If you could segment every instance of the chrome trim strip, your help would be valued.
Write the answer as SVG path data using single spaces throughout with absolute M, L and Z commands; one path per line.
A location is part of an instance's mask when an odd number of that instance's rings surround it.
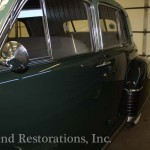
M 15 12 L 12 17 L 14 18 L 12 18 L 11 27 L 12 27 L 15 21 L 19 14 L 21 10 L 24 6 L 25 4 L 28 0 L 23 0 L 22 2 L 21 0 L 19 4 L 19 1 L 16 5 L 16 9 L 14 10 Z
M 142 90 L 144 88 L 142 87 L 138 89 L 130 89 L 124 88 L 124 90 L 130 93 L 134 92 L 138 92 Z
M 84 3 L 87 4 L 85 3 L 90 4 L 88 5 L 90 6 L 86 5 L 86 9 L 88 14 L 89 28 L 90 30 L 91 28 L 90 32 L 91 38 L 92 47 L 93 51 L 96 51 L 96 53 L 99 49 L 99 44 L 98 44 L 100 40 L 99 41 L 98 30 L 96 15 L 95 8 L 92 2 L 88 0 L 83 0 Z
M 103 52 L 104 46 L 103 41 L 102 30 L 101 26 L 100 21 L 98 21 L 99 31 L 100 43 L 99 44 L 100 50 L 102 50 Z M 100 20 L 100 16 L 99 13 L 100 15 L 99 10 L 99 5 L 102 3 L 97 3 L 98 16 L 98 20 Z
M 7 38 L 8 34 L 14 23 L 16 19 L 20 12 L 20 11 L 28 0 L 24 0 L 20 1 L 19 2 L 17 1 L 14 5 L 14 6 L 10 12 L 9 16 L 6 23 L 5 22 L 5 27 L 1 33 L 1 35 L 5 32 L 6 32 L 5 36 L 2 40 L 0 47 L 0 50 L 3 46 L 3 45 L 5 42 Z M 53 58 L 52 55 L 51 44 L 49 32 L 48 22 L 47 18 L 46 9 L 45 0 L 40 0 L 42 9 L 43 11 L 43 16 L 44 16 L 43 20 L 45 35 L 47 48 L 49 57 L 52 59 Z
M 62 64 L 57 64 L 55 65 L 54 65 L 48 68 L 42 70 L 39 72 L 44 72 L 57 67 L 61 65 Z
M 94 37 L 93 38 L 95 46 L 96 53 L 99 49 L 99 42 L 100 42 L 98 34 L 98 29 L 97 22 L 95 9 L 93 5 L 91 7 L 92 20 L 93 24 L 93 29 L 92 27 L 93 31 L 93 35 Z
M 96 66 L 96 68 L 97 68 L 109 65 L 111 64 L 111 61 L 106 62 L 108 61 L 104 61 L 104 62 Z
M 3 39 L 2 38 L 2 42 L 0 44 L 0 51 L 2 49 L 3 45 L 5 42 L 9 33 L 9 32 L 11 29 L 16 19 L 19 14 L 21 9 L 22 9 L 24 5 L 28 0 L 24 0 L 20 1 L 19 2 L 17 1 L 15 2 L 13 7 L 12 8 L 9 13 L 9 16 L 6 18 L 8 18 L 5 24 L 4 25 L 4 30 L 3 28 L 0 34 L 0 36 L 4 34 L 5 31 L 6 33 Z
M 74 48 L 76 55 L 77 53 L 76 44 L 75 43 L 73 35 L 71 33 L 71 36 Z
M 116 7 L 109 4 L 107 4 L 103 2 L 101 2 L 99 1 L 97 5 L 98 13 L 99 11 L 99 5 L 107 6 L 107 7 L 115 9 L 117 13 L 116 15 L 117 21 L 117 26 L 119 34 L 119 43 L 117 44 L 115 44 L 111 46 L 104 48 L 103 42 L 102 31 L 100 23 L 100 21 L 98 22 L 100 29 L 100 42 L 101 40 L 100 46 L 100 50 L 103 50 L 101 51 L 106 50 L 109 48 L 122 47 L 122 41 L 121 28 L 119 19 L 119 15 L 120 9 L 119 9 Z M 100 17 L 100 15 L 98 19 L 102 19 Z M 99 13 L 98 14 L 99 16 Z
M 132 122 L 132 121 L 135 117 L 128 116 L 127 118 L 127 122 Z
M 42 72 L 35 74 L 23 77 L 22 78 L 22 79 L 26 79 L 37 76 L 42 75 L 48 73 L 52 72 L 50 71 L 52 70 L 48 71 Z
M 18 81 L 20 79 L 13 79 L 15 80 L 3 81 L 5 82 L 0 82 L 0 86 L 1 85 L 12 82 Z
M 123 45 L 122 32 L 121 27 L 120 16 L 120 12 L 117 8 L 116 10 L 116 14 L 115 14 L 117 21 L 117 26 L 119 34 L 119 38 L 120 46 L 122 47 L 123 46 L 122 43 Z M 118 45 L 119 45 L 119 44 L 118 43 Z
M 51 42 L 49 29 L 47 15 L 46 7 L 45 0 L 40 0 L 40 2 L 43 12 L 43 17 L 44 15 L 43 19 L 44 29 L 46 41 L 47 48 L 48 54 L 51 60 L 52 58 L 53 60 L 53 55 L 52 51 Z
M 4 19 L 3 23 L 0 28 L 0 38 L 1 38 L 6 26 L 7 26 L 9 22 L 9 18 L 11 18 L 12 11 L 15 6 L 17 2 L 15 1 L 14 1 L 6 14 L 6 16 L 3 16 L 3 21 Z M 9 2 L 8 1 L 8 3 L 9 3 Z M 2 12 L 1 11 L 1 13 L 2 13 Z M 2 23 L 2 20 L 1 21 Z

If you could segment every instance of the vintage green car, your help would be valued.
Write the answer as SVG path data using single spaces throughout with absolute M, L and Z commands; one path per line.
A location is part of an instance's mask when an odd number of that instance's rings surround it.
M 136 47 L 133 41 L 132 32 L 130 26 L 130 22 L 127 14 L 119 4 L 112 0 L 0 0 L 0 121 L 0 150 L 30 150 L 98 150 L 110 143 L 113 136 L 123 124 L 133 125 L 139 120 L 141 109 L 143 105 L 148 97 L 149 91 L 150 65 L 147 57 L 138 56 Z

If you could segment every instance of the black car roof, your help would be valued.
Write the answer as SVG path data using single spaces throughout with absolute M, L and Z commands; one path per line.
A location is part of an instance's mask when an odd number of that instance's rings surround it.
M 94 3 L 98 4 L 96 3 L 100 2 L 112 5 L 117 7 L 121 7 L 120 6 L 116 1 L 112 0 L 78 0 L 81 1 L 85 1 L 89 2 L 87 1 Z M 28 7 L 32 7 L 35 6 L 35 7 L 39 5 L 39 1 L 38 0 L 34 1 L 36 0 L 30 0 L 30 4 L 29 6 L 27 1 L 27 3 Z M 51 0 L 47 0 L 45 1 L 49 1 Z M 64 0 L 59 0 L 62 1 Z M 72 0 L 75 1 L 77 0 Z M 69 1 L 71 0 L 67 0 Z M 121 8 L 122 10 L 122 7 Z
M 111 5 L 120 9 L 123 11 L 124 11 L 125 14 L 127 15 L 125 11 L 122 6 L 114 0 L 72 0 L 72 3 L 73 2 L 78 1 L 82 1 L 89 2 L 96 6 L 97 6 L 98 3 L 102 3 Z M 30 0 L 30 3 L 27 2 L 25 6 L 25 8 L 38 8 L 40 4 L 38 0 L 34 1 L 36 0 Z M 47 2 L 52 0 L 45 0 Z M 60 0 L 61 3 L 63 0 Z M 71 0 L 69 0 L 67 1 L 71 1 Z M 68 0 L 64 0 L 66 1 Z

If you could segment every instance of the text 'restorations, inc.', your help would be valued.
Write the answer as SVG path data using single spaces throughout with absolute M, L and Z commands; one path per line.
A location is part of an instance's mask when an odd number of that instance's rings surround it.
M 15 143 L 22 144 L 40 144 L 55 143 L 57 144 L 62 143 L 66 144 L 70 143 L 79 144 L 89 144 L 89 142 L 86 138 L 86 136 L 69 136 L 66 134 L 59 136 L 39 136 L 41 135 L 35 136 L 28 136 L 24 134 L 12 134 L 9 136 L 0 136 L 0 144 L 11 144 Z M 95 134 L 91 134 L 91 139 L 90 143 L 94 143 L 92 144 L 99 143 L 111 143 L 110 139 L 107 135 L 106 137 L 98 136 Z

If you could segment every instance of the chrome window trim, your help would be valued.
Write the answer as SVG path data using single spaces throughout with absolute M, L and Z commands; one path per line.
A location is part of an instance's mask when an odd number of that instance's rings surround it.
M 97 21 L 99 32 L 99 37 L 100 41 L 99 46 L 99 51 L 103 51 L 104 49 L 103 41 L 102 34 L 102 29 L 100 23 L 99 19 L 100 21 L 100 17 L 99 8 L 100 2 L 97 3 L 98 19 L 98 23 Z
M 40 0 L 40 4 L 42 8 L 43 12 L 43 18 L 42 16 L 43 20 L 44 29 L 45 35 L 45 40 L 46 38 L 45 42 L 46 40 L 47 51 L 50 58 L 51 59 L 53 59 L 52 49 L 51 42 L 50 33 L 48 23 L 47 14 L 45 0 Z
M 16 3 L 14 3 L 14 7 L 12 7 L 12 8 L 9 12 L 9 14 L 7 18 L 5 19 L 7 19 L 5 25 L 4 23 L 4 28 L 2 30 L 0 37 L 5 33 L 4 39 L 3 37 L 1 44 L 0 42 L 0 52 L 5 42 L 12 27 L 16 19 L 19 14 L 21 9 L 22 9 L 24 5 L 28 0 L 25 0 L 20 2 L 16 1 Z
M 120 16 L 120 10 L 117 9 L 116 14 L 117 23 L 118 25 L 117 26 L 119 34 L 119 37 L 120 47 L 124 46 L 123 45 L 123 40 L 121 27 Z
M 93 49 L 89 52 L 84 54 L 92 53 L 90 52 L 98 51 L 99 49 L 97 44 L 99 40 L 98 39 L 99 37 L 97 33 L 97 27 L 96 20 L 97 20 L 95 16 L 96 13 L 95 8 L 92 2 L 88 0 L 82 0 L 82 2 L 89 4 L 89 10 L 87 10 L 87 14 L 91 15 L 90 16 L 91 22 L 88 17 L 88 21 L 91 26 L 91 28 L 89 28 L 90 32 L 90 38 L 92 40 L 91 44 L 92 48 Z M 10 12 L 9 16 L 7 20 L 7 24 L 5 24 L 5 27 L 3 32 L 2 35 L 5 35 L 1 43 L 0 42 L 0 50 L 3 46 L 6 40 L 13 25 L 17 17 L 18 17 L 21 10 L 24 7 L 25 3 L 29 0 L 22 0 L 20 1 L 16 1 L 16 2 L 13 7 L 11 11 Z M 44 19 L 43 20 L 45 26 L 44 27 L 44 32 L 47 34 L 45 35 L 48 53 L 50 57 L 51 60 L 53 60 L 52 50 L 51 43 L 49 28 L 48 24 L 47 15 L 46 9 L 45 0 L 40 0 L 41 5 L 43 12 Z M 36 61 L 39 59 L 37 58 L 34 59 L 30 61 Z M 45 58 L 44 56 L 43 58 Z M 92 30 L 91 29 L 92 27 Z M 92 34 L 91 32 L 92 31 Z
M 100 30 L 100 38 L 102 42 L 102 46 L 100 46 L 101 48 L 101 50 L 106 50 L 110 48 L 123 47 L 122 40 L 122 38 L 121 27 L 119 19 L 120 19 L 120 14 L 119 16 L 120 9 L 116 7 L 109 4 L 104 3 L 99 1 L 97 5 L 98 11 L 98 16 L 99 14 L 99 5 L 107 6 L 107 7 L 115 9 L 117 13 L 116 16 L 117 22 L 117 26 L 119 34 L 119 43 L 117 44 L 115 44 L 111 46 L 104 48 L 103 44 L 103 40 L 101 26 L 99 20 L 98 23 Z M 100 15 L 99 18 L 100 20 Z
M 12 15 L 11 13 L 17 2 L 18 1 L 14 1 L 14 4 L 13 2 L 7 14 L 5 15 L 7 16 L 3 16 L 4 18 L 4 20 L 1 26 L 0 27 L 0 38 L 1 38 L 5 29 L 5 28 L 8 24 L 10 19 L 11 19 Z
M 122 43 L 121 43 L 123 47 L 124 45 L 129 45 L 130 43 L 132 43 L 131 36 L 130 36 L 130 30 L 129 29 L 130 27 L 129 27 L 129 23 L 128 23 L 127 16 L 125 14 L 124 11 L 122 11 L 121 9 L 119 9 L 119 16 L 118 17 L 119 17 L 119 20 L 122 19 L 125 24 L 125 28 L 126 28 L 126 36 L 127 36 L 127 41 L 125 43 L 123 42 L 123 37 L 121 35 Z M 121 18 L 121 14 L 124 16 Z M 120 23 L 121 24 L 121 22 Z M 121 26 L 120 26 L 121 27 Z M 121 28 L 120 29 L 121 29 Z
M 134 93 L 135 92 L 140 92 L 143 88 L 143 86 L 137 89 L 130 89 L 124 88 L 124 90 L 128 92 L 130 94 Z
M 89 26 L 90 39 L 91 43 L 91 51 L 79 54 L 71 55 L 55 59 L 54 57 L 54 60 L 58 61 L 56 60 L 67 59 L 72 57 L 83 56 L 89 54 L 93 54 L 93 53 L 98 51 L 99 50 L 97 42 L 99 37 L 97 34 L 98 32 L 94 29 L 97 29 L 97 20 L 95 16 L 96 16 L 96 13 L 95 8 L 93 4 L 90 0 L 81 0 L 81 1 L 85 6 L 87 17 L 87 19 Z M 54 50 L 51 47 L 52 51 Z M 94 26 L 93 24 L 94 21 Z
M 14 5 L 14 6 L 10 12 L 8 19 L 9 18 L 8 20 L 7 18 L 7 24 L 5 24 L 5 28 L 3 32 L 2 33 L 3 35 L 5 31 L 6 33 L 1 43 L 0 42 L 1 46 L 0 44 L 0 50 L 1 50 L 6 40 L 13 25 L 17 17 L 18 17 L 21 10 L 24 7 L 25 3 L 29 0 L 24 0 L 19 2 L 17 1 Z M 47 16 L 46 9 L 45 0 L 40 0 L 41 6 L 41 8 L 43 12 L 43 17 L 41 18 L 45 18 L 43 20 L 44 31 L 45 35 L 45 40 L 47 48 L 48 54 L 48 56 L 51 58 L 49 59 L 53 59 L 52 54 L 51 46 L 51 42 L 49 33 L 49 29 L 48 25 Z
M 99 51 L 99 44 L 100 46 L 99 41 L 100 41 L 99 39 L 98 30 L 97 21 L 95 8 L 93 4 L 90 0 L 83 0 L 84 3 L 88 3 L 89 5 L 89 9 L 87 11 L 88 14 L 89 28 L 91 38 L 92 42 L 91 40 L 92 44 L 93 52 L 95 52 Z

